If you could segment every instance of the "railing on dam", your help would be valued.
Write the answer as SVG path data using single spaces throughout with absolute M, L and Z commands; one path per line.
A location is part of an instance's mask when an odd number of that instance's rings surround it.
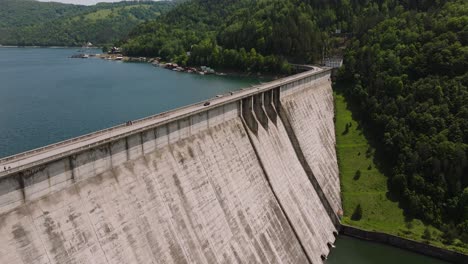
M 342 203 L 334 198 L 339 197 L 337 165 L 334 150 L 333 100 L 329 69 L 316 69 L 211 99 L 210 104 L 198 103 L 110 128 L 0 160 L 0 166 L 12 166 L 8 171 L 0 172 L 0 224 L 0 244 L 5 245 L 5 254 L 0 254 L 0 263 L 52 263 L 87 262 L 98 260 L 102 263 L 138 263 L 166 259 L 170 262 L 222 263 L 243 260 L 258 263 L 320 263 L 329 252 L 340 225 L 335 213 Z
M 40 165 L 102 145 L 135 134 L 181 119 L 231 103 L 239 101 L 245 98 L 284 86 L 294 86 L 307 80 L 311 80 L 320 78 L 330 74 L 331 69 L 327 69 L 312 68 L 312 70 L 287 77 L 264 84 L 251 87 L 227 94 L 219 98 L 210 99 L 180 108 L 132 121 L 131 125 L 122 124 L 109 128 L 39 148 L 28 151 L 0 159 L 0 178 L 7 175 Z M 210 105 L 204 106 L 205 101 L 210 101 Z M 2 170 L 5 166 L 8 170 Z

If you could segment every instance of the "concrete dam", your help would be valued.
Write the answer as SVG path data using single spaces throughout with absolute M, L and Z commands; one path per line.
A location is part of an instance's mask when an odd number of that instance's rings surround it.
M 265 84 L 249 88 L 210 100 L 209 106 L 199 103 L 100 131 L 6 158 L 0 160 L 0 264 L 94 263 L 98 264 L 147 263 L 322 263 L 322 258 L 327 256 L 340 226 L 338 213 L 342 208 L 337 160 L 335 151 L 334 108 L 329 69 L 315 69 Z

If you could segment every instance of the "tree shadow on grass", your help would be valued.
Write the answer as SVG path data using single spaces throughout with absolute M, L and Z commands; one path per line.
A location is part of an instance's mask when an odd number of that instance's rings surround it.
M 333 84 L 333 89 L 336 94 L 344 97 L 346 102 L 347 108 L 352 114 L 352 119 L 358 123 L 356 130 L 359 131 L 359 134 L 364 136 L 370 146 L 370 150 L 366 153 L 366 157 L 369 158 L 373 155 L 373 159 L 372 160 L 375 165 L 375 168 L 387 178 L 387 189 L 390 190 L 386 193 L 386 197 L 393 202 L 399 202 L 399 206 L 401 209 L 401 200 L 396 193 L 393 192 L 390 184 L 390 178 L 392 174 L 392 169 L 395 163 L 395 160 L 384 153 L 384 146 L 380 138 L 376 133 L 375 129 L 365 120 L 365 115 L 360 110 L 359 103 L 351 99 L 345 91 L 353 85 L 342 81 L 338 81 Z
M 391 174 L 394 163 L 392 159 L 385 155 L 383 151 L 384 146 L 381 141 L 381 137 L 376 136 L 374 133 L 374 129 L 368 124 L 365 121 L 364 115 L 362 115 L 357 102 L 351 100 L 345 91 L 350 85 L 341 81 L 334 83 L 333 88 L 336 93 L 344 97 L 347 105 L 347 109 L 351 112 L 353 121 L 354 119 L 358 124 L 356 130 L 358 130 L 360 134 L 364 135 L 370 146 L 375 151 L 373 152 L 374 156 L 373 161 L 377 169 L 382 173 L 388 178 Z
M 394 202 L 399 202 L 399 200 L 398 196 L 389 191 L 387 191 L 386 194 L 386 198 L 391 201 Z
M 347 126 L 344 131 L 343 131 L 341 135 L 345 135 L 349 133 L 349 129 Z
M 395 164 L 395 160 L 384 153 L 384 146 L 380 138 L 376 133 L 375 129 L 371 127 L 369 123 L 366 122 L 364 114 L 360 111 L 359 102 L 353 101 L 345 92 L 351 85 L 339 80 L 333 85 L 333 89 L 337 95 L 343 96 L 346 102 L 347 108 L 352 114 L 352 119 L 358 123 L 357 130 L 364 136 L 372 150 L 371 153 L 366 153 L 366 157 L 369 158 L 373 155 L 373 161 L 376 169 L 384 175 L 387 179 L 387 188 L 386 197 L 389 201 L 398 203 L 398 208 L 402 209 L 405 218 L 405 222 L 409 222 L 415 219 L 414 214 L 413 214 L 403 206 L 403 201 L 397 192 L 392 190 L 391 183 L 392 168 Z

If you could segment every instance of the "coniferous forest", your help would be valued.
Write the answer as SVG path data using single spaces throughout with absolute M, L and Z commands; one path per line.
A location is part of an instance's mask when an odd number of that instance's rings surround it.
M 251 72 L 273 72 L 290 73 L 290 67 L 288 62 L 303 63 L 308 63 L 320 60 L 325 52 L 333 48 L 334 37 L 330 33 L 338 29 L 348 30 L 352 28 L 353 20 L 353 13 L 360 12 L 362 4 L 346 1 L 340 1 L 268 0 L 259 1 L 243 0 L 195 0 L 183 2 L 158 20 L 142 24 L 134 30 L 124 42 L 123 47 L 126 53 L 130 55 L 159 56 L 166 60 L 173 60 L 183 65 L 207 65 L 212 67 L 225 68 Z
M 352 84 L 346 92 L 347 96 L 359 106 L 360 117 L 368 132 L 378 139 L 378 151 L 385 157 L 392 157 L 383 161 L 389 176 L 389 187 L 409 218 L 416 217 L 443 230 L 449 243 L 456 237 L 468 242 L 468 70 L 468 3 L 461 0 L 444 1 L 364 0 L 323 1 L 317 0 L 274 0 L 252 1 L 193 0 L 179 5 L 158 20 L 143 24 L 135 29 L 123 43 L 124 50 L 131 55 L 159 56 L 167 60 L 173 60 L 183 65 L 204 65 L 253 72 L 259 71 L 286 72 L 290 70 L 288 63 L 318 63 L 324 54 L 328 56 L 341 53 L 345 55 L 344 67 L 340 70 L 340 78 Z
M 448 244 L 457 238 L 468 244 L 468 2 L 463 0 L 219 0 L 190 0 L 176 4 L 162 3 L 138 11 L 124 6 L 112 15 L 107 11 L 83 11 L 83 7 L 75 7 L 71 10 L 50 6 L 47 12 L 37 12 L 25 20 L 8 17 L 0 12 L 0 43 L 19 45 L 70 45 L 90 40 L 86 32 L 94 32 L 103 25 L 95 21 L 104 15 L 110 22 L 96 37 L 99 43 L 110 43 L 122 47 L 125 54 L 131 56 L 161 57 L 164 61 L 172 61 L 185 66 L 207 66 L 244 72 L 291 73 L 291 63 L 320 63 L 324 56 L 344 55 L 344 66 L 340 69 L 338 79 L 347 83 L 346 96 L 357 107 L 358 117 L 366 131 L 375 139 L 377 151 L 383 159 L 379 163 L 386 172 L 389 189 L 409 218 L 417 218 L 442 230 Z M 125 34 L 115 34 L 113 27 L 124 24 Z M 70 13 L 79 14 L 69 19 Z M 88 27 L 79 26 L 88 22 Z M 67 21 L 58 24 L 53 21 Z
M 171 2 L 132 2 L 102 3 L 92 6 L 75 5 L 52 2 L 39 2 L 31 0 L 0 0 L 0 44 L 4 45 L 27 46 L 80 46 L 87 42 L 91 42 L 96 45 L 112 44 L 125 36 L 135 27 L 141 23 L 155 18 L 171 9 L 175 4 Z
M 458 236 L 467 243 L 468 239 L 468 91 L 468 4 L 463 1 L 448 1 L 444 4 L 429 4 L 428 0 L 426 5 L 415 6 L 408 8 L 396 7 L 393 14 L 368 30 L 354 37 L 345 56 L 345 66 L 342 70 L 342 78 L 352 83 L 352 87 L 345 92 L 358 105 L 360 116 L 369 132 L 379 139 L 377 150 L 381 152 L 389 169 L 389 187 L 409 217 L 417 217 L 444 230 L 448 243 Z

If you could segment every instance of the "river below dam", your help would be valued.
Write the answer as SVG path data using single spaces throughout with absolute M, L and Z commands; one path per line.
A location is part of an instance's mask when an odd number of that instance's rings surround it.
M 68 58 L 77 52 L 78 48 L 0 48 L 0 158 L 122 123 L 205 100 L 214 96 L 263 82 L 256 78 L 221 76 L 205 76 L 176 72 L 154 67 L 146 63 L 127 63 L 97 59 L 74 59 Z M 365 263 L 433 264 L 446 263 L 438 260 L 380 244 L 363 241 L 344 236 L 339 238 L 326 263 L 328 264 Z
M 401 264 L 445 264 L 449 263 L 437 259 L 414 253 L 409 251 L 386 245 L 362 240 L 346 236 L 340 236 L 335 244 L 336 248 L 332 250 L 325 263 L 328 264 L 394 264 L 396 263 Z

